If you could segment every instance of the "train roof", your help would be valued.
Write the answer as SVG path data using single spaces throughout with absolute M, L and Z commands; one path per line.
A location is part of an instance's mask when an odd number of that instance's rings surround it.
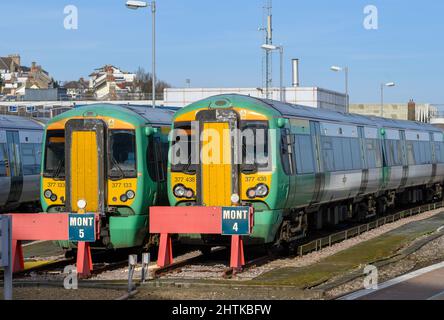
M 0 115 L 0 129 L 18 129 L 39 130 L 43 130 L 44 128 L 44 124 L 40 121 L 35 119 L 22 117 L 18 116 L 8 115 Z
M 339 122 L 344 122 L 357 125 L 372 126 L 410 130 L 424 130 L 442 132 L 442 130 L 436 127 L 426 123 L 412 121 L 391 119 L 373 116 L 368 116 L 362 115 L 335 111 L 324 109 L 286 103 L 268 99 L 264 99 L 248 96 L 236 94 L 222 94 L 191 104 L 194 105 L 199 104 L 202 102 L 216 101 L 222 99 L 226 99 L 231 101 L 235 104 L 239 104 L 240 108 L 244 104 L 250 106 L 260 104 L 264 107 L 273 110 L 278 113 L 283 117 L 308 118 L 308 119 Z
M 80 105 L 53 118 L 50 122 L 54 122 L 66 118 L 78 116 L 82 116 L 86 112 L 90 111 L 104 115 L 108 113 L 119 113 L 123 117 L 131 117 L 138 116 L 153 125 L 170 125 L 174 114 L 174 107 L 160 107 L 152 108 L 149 106 L 121 105 L 109 104 L 104 104 L 98 104 Z
M 154 108 L 150 106 L 142 106 L 128 105 L 123 107 L 127 108 L 141 116 L 146 119 L 153 124 L 166 124 L 170 125 L 172 121 L 172 118 L 175 112 L 179 108 L 162 106 Z

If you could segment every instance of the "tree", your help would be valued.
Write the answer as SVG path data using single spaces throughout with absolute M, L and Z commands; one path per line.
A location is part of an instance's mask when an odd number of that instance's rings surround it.
M 54 78 L 51 78 L 51 82 L 52 88 L 60 88 L 60 84 L 59 81 L 54 80 Z
M 135 73 L 136 74 L 135 79 L 133 86 L 135 92 L 137 92 L 149 95 L 152 93 L 152 73 L 146 72 L 143 68 L 139 67 Z M 170 88 L 171 85 L 164 81 L 157 79 L 156 82 L 156 96 L 163 99 L 163 92 L 165 88 Z

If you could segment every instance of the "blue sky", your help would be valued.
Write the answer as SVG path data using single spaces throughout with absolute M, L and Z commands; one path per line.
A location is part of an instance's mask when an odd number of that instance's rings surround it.
M 340 91 L 344 90 L 344 75 L 331 72 L 329 68 L 332 64 L 350 66 L 350 93 L 352 102 L 379 102 L 379 87 L 381 82 L 395 81 L 397 86 L 386 91 L 386 102 L 405 102 L 412 98 L 419 102 L 444 103 L 444 50 L 442 13 L 444 9 L 444 1 L 428 0 L 417 1 L 409 0 L 273 0 L 274 42 L 285 46 L 285 83 L 290 86 L 291 58 L 301 58 L 301 85 L 314 85 Z M 111 63 L 132 72 L 139 66 L 151 71 L 151 20 L 149 10 L 127 10 L 124 5 L 125 0 L 16 0 L 0 2 L 0 56 L 20 52 L 24 65 L 36 60 L 58 80 L 71 80 L 86 77 L 94 68 Z M 177 87 L 184 86 L 187 78 L 191 79 L 192 86 L 225 87 L 249 86 L 256 87 L 261 86 L 262 54 L 260 47 L 264 35 L 257 30 L 262 22 L 264 0 L 158 0 L 157 39 L 158 77 Z M 369 4 L 377 6 L 379 14 L 379 30 L 367 30 L 363 27 L 364 7 Z M 76 5 L 79 12 L 79 30 L 65 30 L 63 26 L 65 5 Z M 274 84 L 278 86 L 278 55 L 274 62 Z

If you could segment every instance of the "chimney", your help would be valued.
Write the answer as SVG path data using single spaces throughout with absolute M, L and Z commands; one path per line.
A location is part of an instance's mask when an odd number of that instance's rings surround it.
M 411 121 L 416 121 L 416 104 L 413 99 L 410 99 L 409 103 L 408 104 L 408 120 Z
M 11 58 L 14 63 L 19 67 L 21 66 L 21 59 L 19 54 L 12 54 L 7 57 Z
M 295 87 L 299 87 L 300 83 L 299 82 L 299 59 L 292 59 L 292 86 Z

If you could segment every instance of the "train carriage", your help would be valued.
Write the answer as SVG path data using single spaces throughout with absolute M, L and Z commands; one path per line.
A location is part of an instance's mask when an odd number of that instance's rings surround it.
M 148 238 L 147 231 L 148 208 L 152 205 L 164 205 L 168 203 L 166 188 L 166 176 L 168 137 L 173 111 L 163 108 L 150 108 L 131 106 L 120 106 L 108 104 L 98 104 L 75 108 L 56 117 L 49 122 L 45 130 L 41 187 L 41 202 L 45 212 L 77 212 L 81 211 L 99 213 L 101 218 L 101 238 L 93 247 L 113 249 L 137 247 L 144 245 Z M 73 247 L 72 243 L 60 242 L 61 246 L 67 248 Z
M 341 113 L 233 94 L 216 96 L 196 102 L 182 109 L 175 114 L 173 121 L 174 132 L 171 144 L 171 161 L 168 168 L 168 185 L 170 204 L 177 206 L 225 206 L 248 205 L 255 208 L 255 225 L 248 243 L 288 243 L 305 236 L 310 228 L 319 229 L 351 219 L 363 219 L 382 214 L 395 205 L 435 200 L 442 197 L 442 190 L 444 158 L 443 131 L 428 124 Z M 180 240 L 185 243 L 214 245 L 224 243 L 224 237 L 198 235 L 183 235 Z M 245 158 L 260 149 L 265 149 L 261 161 L 245 164 Z M 265 129 L 268 133 L 262 141 L 256 140 L 259 129 Z M 175 148 L 181 140 L 189 145 L 188 149 Z M 254 145 L 251 149 L 245 143 L 253 137 Z M 192 161 L 193 152 L 198 154 L 198 161 Z M 236 153 L 242 158 L 236 163 Z
M 32 204 L 35 211 L 38 207 L 40 186 L 39 181 L 42 138 L 44 129 L 44 124 L 37 120 L 8 115 L 2 115 L 0 118 L 0 212 L 4 212 L 16 209 L 24 204 Z

